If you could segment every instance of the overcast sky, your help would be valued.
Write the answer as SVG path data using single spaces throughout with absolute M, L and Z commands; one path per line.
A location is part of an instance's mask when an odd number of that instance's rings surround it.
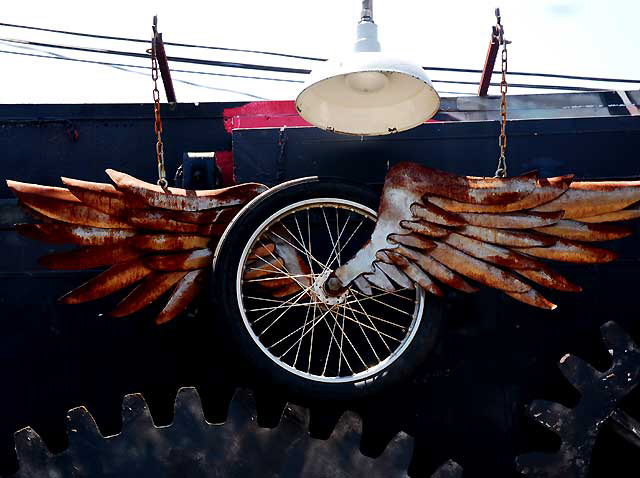
M 623 78 L 640 80 L 640 27 L 640 0 L 374 0 L 374 11 L 383 49 L 394 52 L 427 66 L 470 68 L 479 69 L 483 66 L 496 6 L 500 6 L 507 38 L 513 41 L 509 48 L 509 70 Z M 0 22 L 133 38 L 149 38 L 153 14 L 158 14 L 160 30 L 167 41 L 328 57 L 351 48 L 360 11 L 361 0 L 242 0 L 220 1 L 108 0 L 11 1 L 3 0 Z M 148 70 L 98 65 L 0 53 L 0 103 L 103 103 L 148 102 L 151 98 L 151 81 Z M 300 84 L 174 72 L 176 95 L 180 102 L 243 101 L 255 99 L 295 99 Z M 0 39 L 19 39 L 66 45 L 115 49 L 143 53 L 149 46 L 139 43 L 102 40 L 0 27 Z M 308 68 L 313 68 L 314 62 L 259 55 L 167 46 L 167 55 Z M 1 51 L 148 66 L 149 60 L 15 44 L 0 40 Z M 172 62 L 172 69 L 302 80 L 305 76 L 231 69 Z M 639 89 L 640 85 L 614 84 L 518 77 L 513 76 L 511 82 L 576 85 L 609 89 Z M 436 88 L 446 97 L 459 92 L 475 93 L 475 86 L 436 83 Z M 477 81 L 479 75 L 431 72 L 431 79 Z M 513 88 L 509 91 L 519 95 L 531 91 Z

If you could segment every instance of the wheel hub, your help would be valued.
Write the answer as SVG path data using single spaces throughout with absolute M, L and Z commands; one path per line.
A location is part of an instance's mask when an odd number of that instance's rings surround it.
M 313 294 L 318 302 L 331 306 L 343 303 L 346 299 L 347 291 L 341 287 L 342 283 L 336 284 L 335 280 L 339 281 L 336 277 L 331 277 L 333 271 L 327 269 L 316 277 L 312 289 Z

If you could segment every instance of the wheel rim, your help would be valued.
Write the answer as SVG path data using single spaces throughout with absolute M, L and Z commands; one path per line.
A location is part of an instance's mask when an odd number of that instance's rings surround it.
M 385 369 L 401 356 L 413 339 L 422 319 L 424 307 L 424 292 L 418 286 L 415 290 L 403 289 L 387 292 L 372 285 L 373 294 L 368 296 L 352 285 L 337 296 L 328 295 L 323 285 L 332 270 L 356 253 L 369 237 L 375 224 L 376 212 L 362 204 L 339 198 L 319 198 L 297 202 L 281 209 L 264 221 L 253 233 L 242 252 L 236 278 L 237 301 L 244 326 L 259 349 L 278 366 L 300 377 L 318 382 L 339 383 L 363 381 Z M 274 241 L 295 250 L 306 266 L 306 270 L 294 269 L 279 261 L 279 248 L 268 251 Z M 274 296 L 273 285 L 283 283 L 283 296 Z M 294 286 L 295 292 L 287 294 L 286 281 Z

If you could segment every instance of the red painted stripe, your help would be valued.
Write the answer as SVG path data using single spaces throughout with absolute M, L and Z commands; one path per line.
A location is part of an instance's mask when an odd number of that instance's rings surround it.
M 225 109 L 223 113 L 225 129 L 230 133 L 235 129 L 244 128 L 271 128 L 292 127 L 311 127 L 312 125 L 307 122 L 297 113 L 294 101 L 264 101 L 260 102 L 252 102 L 240 107 Z

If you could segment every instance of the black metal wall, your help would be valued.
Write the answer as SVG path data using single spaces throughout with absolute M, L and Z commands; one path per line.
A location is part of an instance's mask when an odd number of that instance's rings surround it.
M 562 271 L 586 289 L 581 295 L 549 294 L 559 310 L 547 312 L 527 307 L 489 290 L 467 298 L 452 293 L 445 299 L 446 325 L 435 351 L 412 379 L 381 396 L 350 404 L 310 404 L 315 415 L 311 430 L 318 436 L 327 435 L 333 415 L 347 405 L 364 414 L 364 450 L 374 454 L 394 432 L 403 429 L 415 435 L 417 447 L 412 466 L 415 476 L 427 476 L 440 463 L 451 457 L 465 467 L 466 476 L 516 476 L 513 457 L 530 449 L 553 449 L 558 440 L 525 417 L 524 408 L 535 397 L 575 404 L 579 396 L 558 371 L 557 362 L 566 353 L 578 354 L 604 370 L 611 359 L 601 342 L 598 326 L 610 319 L 620 323 L 640 342 L 636 295 L 640 265 L 640 227 L 635 226 L 637 234 L 612 246 L 623 256 L 615 263 L 602 266 L 566 266 Z M 120 403 L 124 393 L 144 392 L 159 423 L 171 421 L 173 397 L 179 385 L 198 385 L 210 421 L 223 419 L 226 405 L 235 386 L 259 382 L 237 359 L 237 352 L 228 344 L 216 320 L 215 308 L 205 297 L 193 312 L 161 328 L 152 325 L 152 310 L 122 320 L 102 316 L 118 298 L 77 306 L 61 306 L 54 299 L 94 273 L 52 273 L 38 268 L 36 258 L 55 248 L 18 237 L 9 225 L 22 217 L 4 184 L 0 186 L 0 241 L 3 253 L 0 259 L 0 314 L 2 319 L 0 374 L 3 392 L 0 398 L 0 472 L 14 468 L 12 431 L 27 425 L 33 426 L 54 450 L 65 447 L 65 413 L 71 407 L 87 404 L 104 433 L 115 433 L 120 425 Z M 273 183 L 308 175 L 341 176 L 379 186 L 389 165 L 406 160 L 464 174 L 492 175 L 497 157 L 497 122 L 426 124 L 412 131 L 384 138 L 360 138 L 339 136 L 312 129 L 248 130 L 234 132 L 233 143 L 237 180 Z M 0 106 L 0 177 L 53 185 L 60 175 L 102 181 L 106 167 L 122 170 L 147 180 L 155 178 L 154 139 L 149 105 L 32 106 Z M 512 121 L 508 130 L 510 174 L 538 168 L 543 176 L 576 172 L 581 177 L 640 177 L 640 121 L 631 117 Z M 163 108 L 168 169 L 171 175 L 185 151 L 228 150 L 232 138 L 224 130 L 220 113 L 226 105 L 202 104 Z M 607 430 L 598 441 L 593 476 L 611 476 L 612 467 L 637 465 L 637 457 L 628 444 Z M 258 406 L 265 423 L 271 423 L 287 393 L 258 386 Z M 635 392 L 622 405 L 631 415 L 640 416 L 640 396 Z

